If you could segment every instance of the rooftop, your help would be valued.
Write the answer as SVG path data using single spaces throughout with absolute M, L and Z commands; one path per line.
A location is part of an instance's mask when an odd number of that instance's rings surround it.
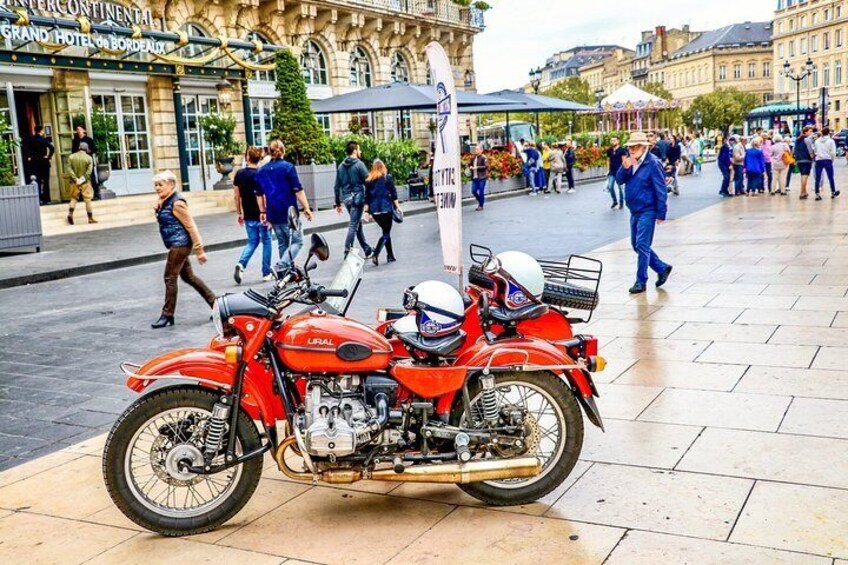
M 714 30 L 705 32 L 697 38 L 672 54 L 672 58 L 677 58 L 714 49 L 721 48 L 748 46 L 767 46 L 771 44 L 772 28 L 772 21 L 764 22 L 746 22 L 733 24 Z

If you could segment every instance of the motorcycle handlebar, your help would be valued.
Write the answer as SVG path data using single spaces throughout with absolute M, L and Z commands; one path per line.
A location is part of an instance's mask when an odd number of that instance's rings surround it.
M 322 289 L 321 293 L 326 297 L 337 297 L 346 298 L 349 293 L 347 289 Z

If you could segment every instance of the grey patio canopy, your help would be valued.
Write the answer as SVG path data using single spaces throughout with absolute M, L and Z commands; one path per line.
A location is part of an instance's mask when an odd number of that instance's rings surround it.
M 433 86 L 396 82 L 364 89 L 312 102 L 312 108 L 315 113 L 325 114 L 359 112 L 402 111 L 414 111 L 435 113 L 436 98 Z M 466 113 L 464 107 L 485 107 L 491 112 L 495 107 L 511 105 L 511 101 L 504 98 L 485 96 L 463 91 L 457 91 L 457 102 L 460 113 Z
M 545 112 L 560 112 L 593 110 L 596 108 L 567 100 L 509 90 L 503 90 L 497 92 L 486 94 L 485 98 L 489 99 L 498 98 L 503 100 L 504 104 L 495 107 L 482 105 L 460 108 L 460 113 L 472 114 L 487 113 L 528 112 L 532 113 Z

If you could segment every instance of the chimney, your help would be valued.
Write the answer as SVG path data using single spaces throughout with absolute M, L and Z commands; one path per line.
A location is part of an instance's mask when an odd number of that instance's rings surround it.
M 658 40 L 657 43 L 660 49 L 659 49 L 661 57 L 664 61 L 668 54 L 667 35 L 665 26 L 657 26 L 655 30 L 655 34 Z

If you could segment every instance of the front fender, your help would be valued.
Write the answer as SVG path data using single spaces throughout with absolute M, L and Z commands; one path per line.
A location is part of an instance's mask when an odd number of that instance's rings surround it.
M 187 348 L 166 353 L 147 362 L 136 371 L 129 374 L 126 385 L 134 391 L 140 393 L 155 383 L 170 382 L 191 382 L 206 388 L 230 392 L 234 385 L 238 369 L 237 365 L 226 361 L 224 352 L 202 348 Z M 273 426 L 277 420 L 285 418 L 285 412 L 281 400 L 273 393 L 272 377 L 265 367 L 252 360 L 248 365 L 245 371 L 242 396 L 240 403 L 242 407 L 252 419 L 261 421 L 267 425 Z

